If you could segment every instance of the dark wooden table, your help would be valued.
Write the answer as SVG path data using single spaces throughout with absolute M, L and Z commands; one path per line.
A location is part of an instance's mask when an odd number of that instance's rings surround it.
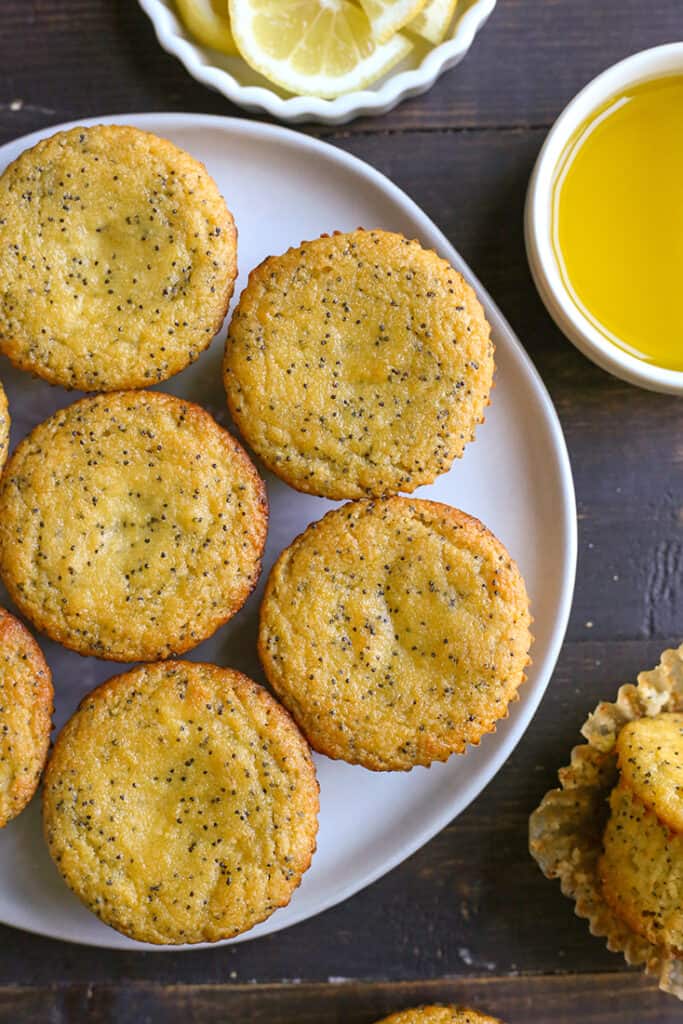
M 382 117 L 338 128 L 304 128 L 374 164 L 408 192 L 446 233 L 495 296 L 534 360 L 556 402 L 572 456 L 579 510 L 579 565 L 574 610 L 559 664 L 538 714 L 513 756 L 473 806 L 418 853 L 377 883 L 344 904 L 284 933 L 231 947 L 186 953 L 117 953 L 63 944 L 0 927 L 0 1019 L 9 1022 L 268 1022 L 272 1024 L 368 1024 L 389 1011 L 422 1000 L 467 1000 L 514 1024 L 559 1024 L 625 1021 L 635 1024 L 662 1024 L 682 1019 L 683 1008 L 589 934 L 555 884 L 544 880 L 527 853 L 527 817 L 566 759 L 587 710 L 683 638 L 683 402 L 618 383 L 585 360 L 557 331 L 540 304 L 529 275 L 522 240 L 522 206 L 529 173 L 549 125 L 573 94 L 605 66 L 636 50 L 683 37 L 683 6 L 680 0 L 502 0 L 463 65 L 445 75 L 431 92 Z M 155 110 L 185 110 L 242 115 L 222 98 L 198 85 L 157 44 L 150 25 L 133 0 L 0 0 L 0 142 L 52 123 L 98 114 Z

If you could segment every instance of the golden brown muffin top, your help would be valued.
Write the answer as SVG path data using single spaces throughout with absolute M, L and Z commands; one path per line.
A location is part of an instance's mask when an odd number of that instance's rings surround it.
M 312 525 L 281 554 L 269 578 L 261 611 L 259 649 L 268 679 L 317 751 L 377 770 L 401 770 L 446 759 L 494 728 L 523 681 L 530 643 L 528 599 L 521 574 L 501 543 L 477 520 L 456 509 L 434 502 L 399 497 L 348 503 Z
M 52 638 L 81 653 L 122 661 L 151 660 L 190 649 L 211 634 L 240 608 L 257 582 L 267 526 L 265 487 L 241 446 L 199 406 L 160 392 L 132 391 L 87 398 L 53 414 L 17 446 L 0 483 L 0 574 L 21 611 Z
M 624 726 L 617 739 L 616 748 L 620 772 L 625 783 L 647 807 L 651 809 L 667 827 L 683 834 L 683 713 L 662 713 L 652 717 L 642 717 Z
M 99 391 L 146 386 L 166 379 L 192 362 L 210 344 L 227 311 L 236 275 L 236 234 L 231 214 L 205 167 L 171 142 L 129 126 L 103 125 L 58 132 L 20 155 L 0 177 L 0 350 L 18 366 L 64 387 Z
M 0 607 L 0 829 L 24 809 L 35 792 L 46 760 L 52 724 L 53 690 L 50 671 L 39 647 L 27 629 L 13 615 Z
M 377 1024 L 502 1024 L 498 1020 L 474 1010 L 453 1005 L 432 1005 L 430 1006 L 422 1006 L 401 1011 L 379 1021 Z
M 232 416 L 247 441 L 269 468 L 297 489 L 331 498 L 355 498 L 411 491 L 449 469 L 471 439 L 487 405 L 493 372 L 493 346 L 483 310 L 471 287 L 445 260 L 398 234 L 360 230 L 303 243 L 280 256 L 270 257 L 251 273 L 229 327 L 224 366 L 226 390 Z
M 318 787 L 309 749 L 289 716 L 266 691 L 235 670 L 181 661 L 151 664 L 115 678 L 89 694 L 59 735 L 46 774 L 44 792 L 44 827 L 50 851 L 64 879 L 84 903 L 106 923 L 134 939 L 155 943 L 192 943 L 230 938 L 254 926 L 290 899 L 312 857 L 317 829 Z
M 2 469 L 7 457 L 9 444 L 10 428 L 10 418 L 7 400 L 5 392 L 1 382 L 0 383 L 0 472 Z

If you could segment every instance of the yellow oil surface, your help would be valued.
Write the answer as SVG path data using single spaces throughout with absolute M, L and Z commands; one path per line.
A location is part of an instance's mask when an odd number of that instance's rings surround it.
M 640 359 L 669 369 L 683 370 L 683 75 L 673 75 L 641 83 L 613 97 L 579 128 L 564 152 L 555 181 L 553 201 L 553 243 L 563 279 L 580 309 L 608 339 Z

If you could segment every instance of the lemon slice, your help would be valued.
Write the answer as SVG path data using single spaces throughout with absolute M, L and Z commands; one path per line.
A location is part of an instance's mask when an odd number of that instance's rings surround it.
M 435 45 L 441 43 L 445 37 L 457 6 L 458 0 L 428 0 L 426 5 L 409 24 L 409 29 Z
M 230 0 L 229 9 L 235 41 L 242 56 L 249 65 L 274 83 L 292 93 L 330 98 L 363 88 L 384 74 L 410 51 L 412 43 L 398 32 L 385 44 L 378 44 L 373 37 L 371 25 L 363 10 L 348 0 L 270 0 Z
M 238 52 L 232 35 L 228 10 L 228 0 L 176 0 L 176 5 L 181 18 L 185 26 L 198 42 L 227 55 L 234 55 Z
M 419 14 L 426 4 L 428 0 L 360 0 L 361 5 L 370 20 L 374 38 L 380 43 L 384 43 Z

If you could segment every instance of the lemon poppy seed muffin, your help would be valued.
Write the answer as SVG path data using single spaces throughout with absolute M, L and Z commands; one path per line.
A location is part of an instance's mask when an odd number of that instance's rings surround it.
M 236 234 L 233 220 L 215 184 L 202 164 L 167 140 L 129 126 L 101 125 L 61 131 L 21 154 L 0 177 L 0 350 L 20 367 L 63 387 L 102 391 L 145 386 L 169 378 L 198 357 L 218 331 L 226 314 L 236 275 Z
M 661 822 L 674 832 L 683 834 L 683 713 L 669 713 L 637 719 L 625 725 L 617 737 L 616 748 L 619 769 L 624 783 L 642 803 L 655 813 Z
M 10 418 L 7 400 L 5 392 L 1 382 L 0 383 L 0 471 L 6 460 L 8 451 L 10 430 Z
M 432 1005 L 417 1007 L 401 1011 L 381 1020 L 376 1024 L 501 1024 L 498 1020 L 474 1010 L 453 1005 Z
M 46 772 L 43 803 L 45 836 L 52 856 L 65 881 L 81 900 L 106 923 L 134 939 L 159 944 L 210 942 L 235 936 L 265 919 L 277 908 L 288 903 L 314 853 L 317 832 L 318 788 L 310 751 L 288 714 L 266 691 L 236 671 L 205 664 L 170 662 L 146 665 L 109 681 L 88 695 L 59 735 Z
M 663 651 L 657 667 L 638 673 L 637 682 L 621 685 L 614 700 L 601 700 L 582 725 L 581 732 L 586 742 L 573 748 L 569 764 L 559 770 L 560 787 L 549 791 L 529 818 L 529 849 L 547 878 L 560 879 L 562 892 L 574 901 L 576 915 L 588 919 L 591 935 L 604 937 L 609 951 L 622 953 L 628 965 L 642 966 L 647 974 L 656 977 L 658 988 L 683 1000 L 683 834 L 676 826 L 683 816 L 683 788 L 681 784 L 681 730 L 683 726 L 683 646 Z
M 359 230 L 311 241 L 266 260 L 252 272 L 230 323 L 224 363 L 225 385 L 231 414 L 243 436 L 269 469 L 299 490 L 336 499 L 410 492 L 448 470 L 472 438 L 488 402 L 493 373 L 493 346 L 483 310 L 471 287 L 443 258 L 396 233 Z
M 683 958 L 683 835 L 674 834 L 638 798 L 623 782 L 612 791 L 610 798 L 611 813 L 603 835 L 603 852 L 599 864 L 603 895 L 617 916 L 628 924 L 630 928 L 656 946 L 667 950 L 678 958 Z
M 531 641 L 528 599 L 521 574 L 501 543 L 477 520 L 456 509 L 431 501 L 397 497 L 348 503 L 314 523 L 283 552 L 271 572 L 261 608 L 259 650 L 268 679 L 316 751 L 376 770 L 404 770 L 448 758 L 496 727 L 523 680 Z
M 603 895 L 617 916 L 638 934 L 679 958 L 683 957 L 683 714 L 679 712 L 663 712 L 655 715 L 639 717 L 625 724 L 617 736 L 615 747 L 620 780 L 610 797 L 610 816 L 604 832 L 600 871 Z
M 36 790 L 47 756 L 52 723 L 53 691 L 50 671 L 36 642 L 22 623 L 4 609 L 0 607 L 0 829 L 24 809 Z
M 257 582 L 267 527 L 267 507 L 264 485 L 242 447 L 199 406 L 159 392 L 129 391 L 86 398 L 58 412 L 38 426 L 14 451 L 0 483 L 0 573 L 17 606 L 41 631 L 79 653 L 122 661 L 153 660 L 190 649 L 207 637 L 239 610 Z

